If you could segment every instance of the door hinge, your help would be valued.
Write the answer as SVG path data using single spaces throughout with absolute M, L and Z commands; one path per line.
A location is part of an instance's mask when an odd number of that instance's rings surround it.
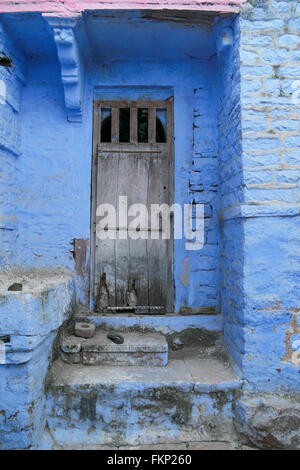
M 96 222 L 93 222 L 93 228 L 92 226 L 93 232 L 94 233 L 96 233 Z

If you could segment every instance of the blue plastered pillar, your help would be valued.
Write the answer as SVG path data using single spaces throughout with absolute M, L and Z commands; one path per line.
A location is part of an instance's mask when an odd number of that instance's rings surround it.
M 244 392 L 236 407 L 236 424 L 244 439 L 261 446 L 273 448 L 295 448 L 300 446 L 298 432 L 300 421 L 299 391 L 300 355 L 299 349 L 300 313 L 300 219 L 299 215 L 300 197 L 300 138 L 299 134 L 300 104 L 299 96 L 300 58 L 299 52 L 300 4 L 296 1 L 267 0 L 260 2 L 248 1 L 238 17 L 233 18 L 227 29 L 221 29 L 219 35 L 219 72 L 220 76 L 219 145 L 221 204 L 220 216 L 221 232 L 221 302 L 224 319 L 224 337 L 229 351 L 238 371 L 244 379 Z

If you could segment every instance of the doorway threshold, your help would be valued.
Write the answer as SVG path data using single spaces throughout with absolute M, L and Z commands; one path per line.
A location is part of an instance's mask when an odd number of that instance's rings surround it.
M 181 315 L 177 313 L 153 314 L 142 315 L 131 313 L 96 313 L 82 310 L 78 310 L 75 316 L 75 321 L 82 322 L 91 322 L 99 329 L 109 330 L 122 332 L 123 331 L 150 331 L 162 333 L 168 336 L 188 332 L 201 332 L 200 336 L 209 339 L 208 343 L 213 343 L 222 336 L 222 314 L 217 314 Z
M 146 305 L 140 306 L 136 305 L 134 306 L 121 306 L 107 307 L 108 312 L 104 312 L 104 314 L 110 314 L 114 313 L 127 314 L 133 313 L 134 314 L 147 315 L 147 314 L 151 315 L 156 314 L 164 314 L 165 307 L 163 306 L 156 306 Z

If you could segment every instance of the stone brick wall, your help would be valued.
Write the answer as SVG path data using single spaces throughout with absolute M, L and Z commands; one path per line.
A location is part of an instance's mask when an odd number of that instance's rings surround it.
M 60 70 L 57 61 L 39 59 L 27 61 L 27 86 L 24 91 L 22 106 L 23 113 L 22 132 L 22 155 L 20 159 L 20 181 L 21 195 L 18 208 L 20 214 L 18 248 L 18 262 L 28 269 L 32 267 L 54 268 L 59 267 L 74 268 L 72 239 L 84 238 L 89 235 L 89 216 L 91 149 L 91 127 L 67 122 L 67 115 L 64 104 L 64 96 L 60 76 Z M 90 118 L 87 123 L 92 124 Z
M 18 66 L 10 71 L 0 67 L 0 100 L 0 189 L 1 211 L 0 230 L 1 244 L 0 267 L 13 266 L 16 262 L 23 267 L 75 268 L 72 251 L 77 247 L 87 247 L 90 230 L 90 189 L 93 95 L 95 87 L 116 85 L 148 87 L 157 84 L 175 89 L 175 190 L 177 202 L 205 202 L 205 247 L 200 253 L 186 253 L 181 240 L 175 243 L 176 308 L 219 307 L 219 267 L 221 308 L 224 319 L 224 335 L 229 351 L 244 379 L 245 394 L 237 409 L 238 421 L 243 425 L 256 420 L 256 410 L 265 408 L 262 426 L 272 429 L 268 422 L 277 405 L 264 406 L 269 400 L 267 393 L 280 393 L 292 397 L 286 408 L 286 423 L 297 412 L 293 393 L 299 391 L 300 233 L 299 201 L 300 159 L 299 123 L 300 119 L 300 67 L 299 56 L 300 0 L 248 0 L 240 16 L 217 22 L 216 31 L 218 46 L 218 81 L 214 59 L 200 63 L 144 63 L 108 63 L 91 70 L 87 77 L 82 123 L 68 122 L 59 64 L 56 58 L 26 60 L 26 86 L 24 91 L 23 58 L 2 27 L 0 31 L 1 47 Z M 42 420 L 44 380 L 56 331 L 68 315 L 73 299 L 73 288 L 62 287 L 50 300 L 45 313 L 44 294 L 30 297 L 28 311 L 14 293 L 1 300 L 3 313 L 0 334 L 11 334 L 10 359 L 0 375 L 3 407 L 0 411 L 0 432 L 11 434 L 1 443 L 26 448 L 33 445 Z M 36 320 L 40 314 L 44 321 L 49 313 L 55 324 L 37 325 Z M 30 319 L 30 328 L 39 327 L 24 336 L 24 318 Z M 293 418 L 292 431 L 298 433 L 299 419 Z M 254 440 L 265 443 L 263 436 L 258 438 L 254 422 Z M 285 412 L 280 406 L 276 417 L 280 421 Z M 62 299 L 66 299 L 66 307 L 60 317 Z M 20 119 L 20 93 L 24 118 Z M 288 443 L 288 433 L 278 438 Z M 32 401 L 38 403 L 32 416 Z M 30 336 L 34 346 L 25 344 Z M 12 408 L 17 397 L 19 408 Z M 36 381 L 37 371 L 42 372 Z
M 45 424 L 45 385 L 46 377 L 51 361 L 53 344 L 60 326 L 69 318 L 74 302 L 74 282 L 64 272 L 56 273 L 43 272 L 36 270 L 34 274 L 23 274 L 21 278 L 23 285 L 23 292 L 7 292 L 7 286 L 15 279 L 15 272 L 9 276 L 1 274 L 0 303 L 1 314 L 0 321 L 0 335 L 9 335 L 9 341 L 0 347 L 0 449 L 28 449 L 35 448 L 41 439 Z
M 196 282 L 195 304 L 201 302 L 203 306 L 210 307 L 219 312 L 219 225 L 218 221 L 219 199 L 218 151 L 217 120 L 217 114 L 216 105 L 217 101 L 216 82 L 217 78 L 215 71 L 208 78 L 205 85 L 194 90 L 193 115 L 193 160 L 190 168 L 189 187 L 189 202 L 204 204 L 204 232 L 204 245 L 202 249 L 191 253 L 190 262 L 192 272 Z
M 245 238 L 244 255 L 244 309 L 239 320 L 243 326 L 245 342 L 244 375 L 254 388 L 299 390 L 300 353 L 296 351 L 293 340 L 299 332 L 300 291 L 299 274 L 300 221 L 299 214 L 300 190 L 300 138 L 299 134 L 300 116 L 300 102 L 295 91 L 299 90 L 300 60 L 298 50 L 300 39 L 300 1 L 270 1 L 248 2 L 240 18 L 241 38 L 241 104 L 242 110 L 244 203 L 248 213 L 243 222 Z
M 187 313 L 201 309 L 219 311 L 219 276 L 218 269 L 219 245 L 218 212 L 217 132 L 215 103 L 217 99 L 216 94 L 216 60 L 209 61 L 196 61 L 144 62 L 140 61 L 122 62 L 117 61 L 110 64 L 102 64 L 97 71 L 90 74 L 90 82 L 99 87 L 98 73 L 101 75 L 101 87 L 109 94 L 109 87 L 117 87 L 122 83 L 121 94 L 116 97 L 122 96 L 128 99 L 135 99 L 144 87 L 147 87 L 149 99 L 158 99 L 155 93 L 168 89 L 168 94 L 161 99 L 174 95 L 175 162 L 174 167 L 175 189 L 175 202 L 182 205 L 194 202 L 205 204 L 205 243 L 203 249 L 198 251 L 186 251 L 185 246 L 186 239 L 174 240 L 174 273 L 175 295 L 175 311 L 183 311 Z M 153 83 L 159 83 L 163 90 L 153 87 Z M 105 96 L 100 91 L 96 93 L 97 98 Z M 132 83 L 136 84 L 136 89 L 132 88 Z M 142 66 L 143 74 L 139 73 Z
M 264 203 L 268 202 L 295 205 L 299 203 L 300 194 L 298 189 L 300 160 L 298 151 L 299 145 L 299 116 L 300 94 L 292 96 L 292 92 L 300 88 L 296 81 L 300 74 L 300 56 L 298 51 L 300 23 L 300 4 L 296 1 L 274 1 L 260 2 L 261 6 L 254 8 L 255 2 L 249 2 L 244 9 L 240 22 L 241 32 L 241 60 L 243 127 L 243 155 L 245 190 L 245 201 Z
M 299 186 L 300 171 L 299 148 L 300 144 L 299 131 L 299 101 L 295 92 L 299 87 L 299 55 L 297 49 L 299 44 L 300 12 L 299 1 L 269 1 L 260 2 L 248 1 L 238 19 L 234 32 L 240 30 L 240 35 L 235 36 L 235 42 L 240 41 L 239 56 L 232 47 L 230 65 L 226 67 L 231 94 L 225 102 L 229 110 L 229 140 L 224 139 L 224 124 L 226 120 L 220 113 L 220 183 L 222 195 L 222 308 L 225 319 L 224 332 L 230 351 L 243 372 L 247 387 L 252 390 L 294 390 L 298 387 L 299 367 L 299 352 L 296 347 L 295 339 L 299 333 L 299 199 L 300 195 Z M 239 90 L 235 77 L 239 77 L 232 69 L 235 59 L 240 66 L 240 98 L 234 99 Z M 241 117 L 240 135 L 238 121 L 234 120 L 234 102 Z M 222 164 L 229 148 L 228 164 Z M 223 73 L 223 82 L 226 86 L 226 78 Z M 224 179 L 229 183 L 226 188 Z
M 21 144 L 22 152 L 19 158 L 19 167 L 18 180 L 19 190 L 17 210 L 19 220 L 17 244 L 15 248 L 18 266 L 28 270 L 33 268 L 54 269 L 61 267 L 71 270 L 78 278 L 78 299 L 85 302 L 86 290 L 85 284 L 89 282 L 86 266 L 89 254 L 91 158 L 91 137 L 92 129 L 91 116 L 87 116 L 83 124 L 68 123 L 59 66 L 56 60 L 38 58 L 40 59 L 27 59 L 26 66 L 27 85 L 23 91 L 22 106 L 22 127 Z
M 91 158 L 92 140 L 92 109 L 95 89 L 101 85 L 108 88 L 123 83 L 122 93 L 126 93 L 126 85 L 131 91 L 133 82 L 139 87 L 150 87 L 154 83 L 171 86 L 169 97 L 174 91 L 175 101 L 175 174 L 176 202 L 183 204 L 193 202 L 205 203 L 205 244 L 202 251 L 185 252 L 185 240 L 175 240 L 174 271 L 176 298 L 176 309 L 187 308 L 219 310 L 219 286 L 218 267 L 219 245 L 218 220 L 218 192 L 216 114 L 214 106 L 215 95 L 215 64 L 209 65 L 205 62 L 172 63 L 167 66 L 162 62 L 144 64 L 145 75 L 138 74 L 142 63 L 129 62 L 105 64 L 87 72 L 83 119 L 82 123 L 68 123 L 58 61 L 37 59 L 27 61 L 27 86 L 23 94 L 22 153 L 20 160 L 20 180 L 21 196 L 18 202 L 18 210 L 20 214 L 18 248 L 18 261 L 29 270 L 32 266 L 52 268 L 59 266 L 77 270 L 88 285 L 88 271 L 86 267 L 89 261 Z M 77 253 L 81 246 L 86 249 L 86 256 L 74 261 L 72 252 Z M 79 299 L 83 302 L 87 300 L 86 285 L 78 289 Z
M 0 23 L 0 51 L 4 51 L 7 56 L 11 58 L 15 68 L 8 68 L 0 67 L 0 201 L 0 241 L 1 245 L 0 258 L 0 269 L 4 269 L 16 262 L 15 258 L 17 237 L 18 217 L 16 209 L 17 205 L 18 191 L 18 178 L 19 158 L 21 150 L 21 128 L 20 105 L 21 95 L 25 79 L 23 74 L 24 66 L 24 59 L 21 53 L 11 40 Z

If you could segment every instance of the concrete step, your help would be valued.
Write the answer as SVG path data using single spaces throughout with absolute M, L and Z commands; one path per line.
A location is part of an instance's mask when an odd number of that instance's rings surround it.
M 193 441 L 202 442 L 215 441 L 232 442 L 236 440 L 233 422 L 232 406 L 241 386 L 241 382 L 233 374 L 226 359 L 214 354 L 207 355 L 205 351 L 198 351 L 193 350 L 192 354 L 180 352 L 179 359 L 170 359 L 168 365 L 164 367 L 116 366 L 112 367 L 106 365 L 89 367 L 79 364 L 69 365 L 58 359 L 50 370 L 47 388 L 47 414 L 48 428 L 52 441 L 62 447 L 103 445 L 120 446 L 182 442 Z
M 151 332 L 161 334 L 165 336 L 170 347 L 175 338 L 179 338 L 183 342 L 185 346 L 215 347 L 217 342 L 222 341 L 222 316 L 218 314 L 184 315 L 177 314 L 153 315 L 121 314 L 92 314 L 91 312 L 78 309 L 75 319 L 76 322 L 91 322 L 99 329 L 118 332 L 135 331 L 149 333 Z
M 97 330 L 94 337 L 86 339 L 77 337 L 72 335 L 65 338 L 61 345 L 61 358 L 66 362 L 70 364 L 99 365 L 108 364 L 112 366 L 122 365 L 131 366 L 140 366 L 155 367 L 166 366 L 168 362 L 168 345 L 164 336 L 156 333 L 126 332 L 121 332 L 124 339 L 124 344 L 116 344 L 107 338 L 107 331 Z

